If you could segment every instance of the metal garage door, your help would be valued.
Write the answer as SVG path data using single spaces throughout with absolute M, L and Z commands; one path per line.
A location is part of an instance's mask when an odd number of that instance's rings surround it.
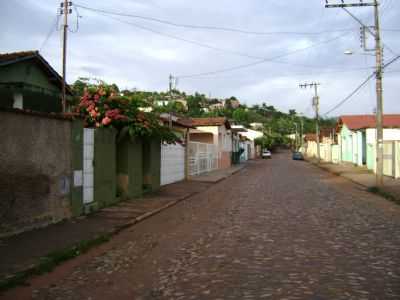
M 161 147 L 161 185 L 164 185 L 184 180 L 185 176 L 185 148 L 179 144 L 173 145 L 163 144 Z

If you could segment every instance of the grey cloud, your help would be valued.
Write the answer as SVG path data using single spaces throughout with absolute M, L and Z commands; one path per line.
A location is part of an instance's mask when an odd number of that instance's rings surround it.
M 288 0 L 284 1 L 260 0 L 244 1 L 240 0 L 198 1 L 176 0 L 131 0 L 127 1 L 105 0 L 94 1 L 76 0 L 78 4 L 169 20 L 179 23 L 233 27 L 257 31 L 291 31 L 312 32 L 348 28 L 353 30 L 341 39 L 281 58 L 281 64 L 271 62 L 248 68 L 206 77 L 180 80 L 179 87 L 187 92 L 197 91 L 219 97 L 238 96 L 249 105 L 264 101 L 286 110 L 291 108 L 311 114 L 310 105 L 311 91 L 300 91 L 297 86 L 301 81 L 321 81 L 321 110 L 325 111 L 348 94 L 374 70 L 363 70 L 345 73 L 338 72 L 347 69 L 374 66 L 374 60 L 361 55 L 346 56 L 342 53 L 347 49 L 362 52 L 359 46 L 358 24 L 341 10 L 325 9 L 323 0 Z M 68 80 L 72 81 L 81 76 L 95 76 L 119 84 L 124 88 L 129 87 L 151 90 L 166 90 L 168 74 L 183 75 L 207 72 L 253 62 L 257 60 L 200 47 L 180 41 L 175 40 L 124 24 L 98 14 L 79 9 L 81 15 L 79 32 L 69 35 L 68 54 Z M 338 36 L 340 32 L 317 35 L 286 35 L 256 36 L 206 30 L 178 28 L 146 21 L 117 17 L 161 32 L 217 47 L 260 57 L 273 57 L 313 43 L 317 43 Z M 0 25 L 8 30 L 1 33 L 0 51 L 5 52 L 38 48 L 46 37 L 59 5 L 58 0 L 16 0 L 12 1 L 0 1 Z M 375 100 L 373 81 L 336 113 L 371 113 Z M 382 0 L 382 29 L 400 29 L 399 13 L 400 5 L 399 1 Z M 385 75 L 385 112 L 399 112 L 397 92 L 398 73 L 392 72 Z M 43 54 L 56 69 L 60 71 L 60 33 L 55 31 L 43 50 Z M 396 52 L 400 52 L 399 32 L 383 31 L 383 40 Z M 373 22 L 371 9 L 361 9 L 352 11 L 369 24 Z M 394 56 L 385 48 L 385 62 Z M 71 26 L 74 26 L 75 16 L 71 15 Z M 390 69 L 399 70 L 395 63 Z

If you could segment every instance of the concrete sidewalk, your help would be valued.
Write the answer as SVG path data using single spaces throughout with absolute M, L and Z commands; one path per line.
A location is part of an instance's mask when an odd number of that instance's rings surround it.
M 245 167 L 244 163 L 241 164 L 232 166 L 232 167 L 225 169 L 217 170 L 207 173 L 196 176 L 194 176 L 189 179 L 190 181 L 203 182 L 212 183 L 216 183 L 238 172 Z
M 314 164 L 319 166 L 319 167 L 339 176 L 346 178 L 366 188 L 371 188 L 376 187 L 376 177 L 374 173 L 366 168 L 360 167 L 355 166 L 349 163 L 335 164 L 330 163 L 326 162 L 322 162 L 318 165 L 316 159 L 312 158 L 307 158 L 308 161 Z M 384 185 L 381 190 L 390 194 L 396 198 L 400 200 L 400 180 L 385 176 L 384 177 Z
M 204 191 L 214 184 L 241 170 L 245 165 L 212 172 L 193 178 L 189 181 L 184 181 L 164 186 L 157 192 L 138 199 L 122 202 L 117 205 L 103 209 L 91 215 L 69 220 L 43 228 L 24 233 L 8 238 L 0 239 L 0 283 L 12 277 L 19 272 L 26 272 L 36 267 L 49 254 L 70 249 L 83 241 L 89 241 L 105 235 L 110 236 L 125 228 L 133 225 L 191 196 Z

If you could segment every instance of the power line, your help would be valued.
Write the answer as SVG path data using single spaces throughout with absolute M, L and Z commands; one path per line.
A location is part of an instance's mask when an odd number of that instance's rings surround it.
M 261 62 L 269 61 L 275 63 L 296 66 L 307 68 L 326 68 L 326 66 L 312 66 L 300 64 L 288 63 L 290 62 L 277 61 L 276 58 L 268 58 L 257 56 L 251 55 L 241 52 L 217 47 L 177 36 L 155 30 L 151 28 L 147 27 L 141 25 L 117 18 L 108 15 L 100 12 L 97 12 L 100 14 L 116 21 L 147 31 L 151 32 L 158 35 L 181 41 L 188 43 L 193 44 L 200 47 L 210 49 L 216 51 L 223 52 L 238 56 L 257 60 Z M 320 42 L 312 45 L 303 49 L 296 50 L 288 54 L 296 53 L 300 51 L 306 50 L 315 46 L 316 45 L 322 44 L 336 40 L 345 36 L 349 34 L 349 31 L 343 34 L 335 37 L 335 38 Z M 178 78 L 189 78 L 186 76 L 182 76 Z M 278 57 L 283 57 L 288 55 Z
M 400 55 L 398 55 L 392 59 L 387 63 L 383 66 L 383 70 L 384 69 L 389 66 L 395 62 L 399 59 L 400 59 Z
M 353 97 L 361 88 L 367 84 L 369 80 L 370 80 L 375 76 L 375 72 L 372 73 L 372 74 L 368 76 L 366 80 L 365 80 L 352 92 L 345 98 L 337 104 L 332 108 L 323 114 L 325 116 L 326 116 L 341 106 Z
M 51 26 L 49 31 L 44 40 L 39 48 L 39 52 L 42 52 L 43 49 L 56 29 L 57 29 L 59 20 L 59 15 L 57 14 L 54 19 Z
M 221 69 L 213 71 L 206 72 L 194 74 L 178 76 L 177 77 L 181 79 L 184 78 L 190 78 L 204 76 L 213 75 L 232 71 L 247 68 L 258 65 L 268 62 L 272 62 L 283 57 L 284 57 L 300 52 L 307 50 L 320 45 L 323 44 L 329 43 L 339 39 L 343 37 L 348 34 L 344 34 L 344 35 L 337 36 L 331 39 L 326 40 L 316 43 L 313 44 L 307 47 L 288 52 L 280 55 L 269 58 L 265 58 L 261 60 L 252 63 L 239 65 L 228 68 Z
M 78 4 L 74 5 L 83 9 L 99 13 L 118 16 L 127 17 L 145 20 L 159 23 L 176 27 L 186 28 L 193 29 L 201 29 L 219 31 L 232 32 L 244 34 L 259 35 L 319 35 L 328 33 L 343 32 L 348 32 L 353 30 L 351 29 L 345 29 L 329 30 L 313 32 L 303 32 L 283 31 L 273 32 L 253 31 L 236 28 L 214 26 L 200 25 L 178 23 L 153 17 L 143 16 L 135 14 L 125 13 L 90 7 Z
M 376 72 L 373 72 L 372 74 L 368 76 L 366 80 L 365 80 L 352 92 L 345 98 L 336 105 L 331 109 L 322 115 L 326 116 L 341 106 L 349 100 L 363 87 L 368 83 L 368 81 L 372 79 L 376 74 Z M 386 68 L 395 62 L 399 59 L 400 59 L 400 54 L 392 59 L 386 64 L 381 68 L 384 69 Z

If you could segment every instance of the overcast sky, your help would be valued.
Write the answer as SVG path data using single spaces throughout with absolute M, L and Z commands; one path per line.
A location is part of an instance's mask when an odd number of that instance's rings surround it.
M 359 25 L 341 9 L 324 9 L 325 0 L 208 0 L 197 1 L 176 0 L 76 0 L 75 4 L 108 11 L 150 17 L 181 24 L 232 28 L 265 34 L 254 34 L 174 26 L 143 19 L 105 15 L 78 7 L 79 17 L 79 29 L 75 10 L 70 17 L 70 30 L 78 32 L 68 34 L 68 64 L 67 79 L 70 84 L 79 77 L 93 77 L 116 83 L 122 88 L 135 88 L 143 90 L 164 91 L 168 89 L 168 77 L 171 73 L 179 78 L 178 89 L 191 93 L 197 91 L 215 97 L 235 96 L 248 105 L 265 102 L 285 111 L 292 108 L 307 115 L 312 115 L 311 99 L 312 89 L 302 90 L 297 86 L 301 83 L 316 81 L 320 83 L 321 113 L 325 112 L 348 95 L 373 72 L 374 57 L 364 55 L 360 45 Z M 0 0 L 0 52 L 8 52 L 41 49 L 42 54 L 56 70 L 61 71 L 61 31 L 54 30 L 48 40 L 46 38 L 56 22 L 59 0 Z M 400 0 L 381 0 L 382 36 L 386 46 L 384 58 L 386 63 L 400 51 Z M 373 79 L 360 92 L 330 115 L 372 113 L 376 104 L 375 83 Z M 400 60 L 387 68 L 384 79 L 384 113 L 400 113 L 399 81 L 400 77 Z M 373 8 L 355 8 L 350 10 L 367 25 L 373 25 Z M 185 77 L 193 75 L 229 69 L 258 62 L 264 58 L 263 63 L 205 76 Z M 342 54 L 348 49 L 354 51 L 354 55 L 350 56 Z M 370 35 L 369 46 L 374 41 Z

